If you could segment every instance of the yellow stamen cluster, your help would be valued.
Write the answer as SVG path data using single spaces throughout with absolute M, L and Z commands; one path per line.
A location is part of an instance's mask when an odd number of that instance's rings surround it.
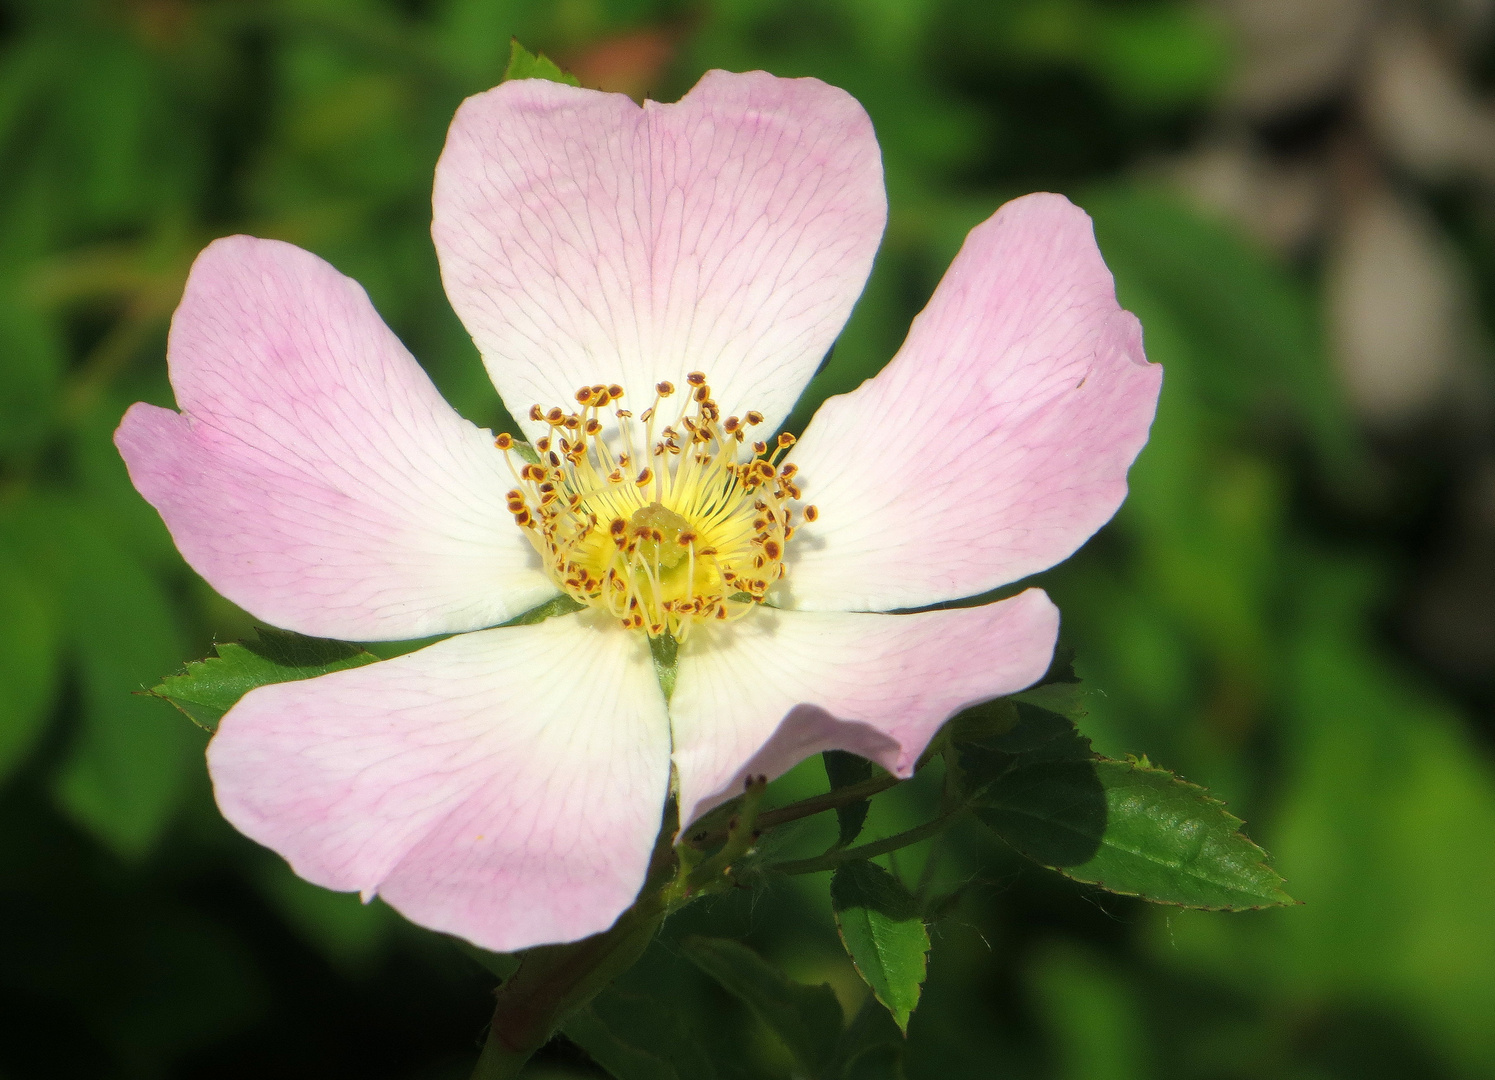
M 531 462 L 509 433 L 498 436 L 495 446 L 505 451 L 519 486 L 508 493 L 508 507 L 561 588 L 580 603 L 607 610 L 626 627 L 684 640 L 695 621 L 734 619 L 762 603 L 770 586 L 784 574 L 783 550 L 795 532 L 790 501 L 801 498 L 794 465 L 780 461 L 795 439 L 784 432 L 772 444 L 757 441 L 746 455 L 747 430 L 764 422 L 757 412 L 722 419 L 703 372 L 692 372 L 683 405 L 674 422 L 655 431 L 660 407 L 677 391 L 670 382 L 657 384 L 655 402 L 638 417 L 616 404 L 625 396 L 622 386 L 595 385 L 576 391 L 577 412 L 533 406 L 530 419 L 548 424 L 550 433 L 536 441 Z M 802 520 L 815 520 L 814 506 L 799 511 Z

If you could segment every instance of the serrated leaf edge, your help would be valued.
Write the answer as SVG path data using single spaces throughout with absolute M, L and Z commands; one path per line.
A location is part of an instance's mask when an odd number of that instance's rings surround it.
M 1201 905 L 1151 898 L 1137 891 L 1110 887 L 1101 880 L 1076 875 L 1065 868 L 1044 863 L 1019 851 L 1023 857 L 1078 883 L 1095 886 L 1113 895 L 1139 898 L 1154 905 L 1212 912 L 1234 912 L 1261 911 L 1284 907 L 1301 906 L 1303 902 L 1292 897 L 1283 888 L 1288 882 L 1270 864 L 1268 853 L 1244 832 L 1245 821 L 1232 813 L 1225 802 L 1211 794 L 1207 789 L 1168 770 L 1152 765 L 1145 756 L 1116 759 L 1094 754 L 1090 760 L 1126 765 L 1138 771 L 1164 777 L 1170 782 L 1185 788 L 1219 810 L 1231 824 L 1234 832 L 1254 850 L 1258 857 L 1255 864 L 1275 878 L 1276 887 L 1285 899 L 1276 902 L 1248 905 Z

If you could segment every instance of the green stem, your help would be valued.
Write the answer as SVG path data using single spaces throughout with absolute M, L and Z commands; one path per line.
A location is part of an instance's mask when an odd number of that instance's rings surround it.
M 889 837 L 852 848 L 831 850 L 819 856 L 770 864 L 765 870 L 790 875 L 795 875 L 832 870 L 846 862 L 873 858 L 914 844 L 937 834 L 956 817 L 965 812 L 967 807 L 963 805 L 943 813 L 924 824 Z
M 861 801 L 904 782 L 893 775 L 882 775 L 779 808 L 759 813 L 756 819 L 757 829 L 759 833 L 790 822 Z M 690 835 L 686 841 L 694 847 L 707 848 L 727 840 L 728 828 L 706 828 Z

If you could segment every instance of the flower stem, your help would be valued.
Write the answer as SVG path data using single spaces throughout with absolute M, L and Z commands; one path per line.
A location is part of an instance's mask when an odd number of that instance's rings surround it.
M 777 826 L 864 800 L 903 782 L 898 777 L 885 774 L 772 810 L 758 813 L 756 819 L 757 830 L 761 833 Z M 685 841 L 695 847 L 704 848 L 726 841 L 728 828 L 709 826 L 688 836 Z
M 792 860 L 769 864 L 765 870 L 790 875 L 795 875 L 833 870 L 843 863 L 873 858 L 911 845 L 936 835 L 955 818 L 969 809 L 965 804 L 946 811 L 924 824 L 886 838 L 851 848 L 830 850 L 822 855 L 800 860 Z

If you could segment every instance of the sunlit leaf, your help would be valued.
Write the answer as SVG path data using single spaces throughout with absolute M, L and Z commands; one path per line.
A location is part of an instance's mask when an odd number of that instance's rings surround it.
M 510 58 L 502 80 L 541 79 L 576 86 L 580 85 L 579 80 L 572 74 L 563 70 L 542 53 L 534 54 L 528 52 L 515 38 L 511 43 Z
M 871 862 L 859 860 L 840 865 L 831 881 L 831 899 L 840 936 L 859 973 L 902 1030 L 906 1030 L 910 1015 L 919 1002 L 930 942 L 915 899 L 892 874 Z

